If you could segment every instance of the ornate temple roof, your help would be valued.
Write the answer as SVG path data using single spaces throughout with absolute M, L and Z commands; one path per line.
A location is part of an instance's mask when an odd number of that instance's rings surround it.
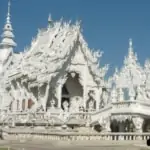
M 16 74 L 20 74 L 22 76 L 28 76 L 29 79 L 32 78 L 36 79 L 37 82 L 47 82 L 47 80 L 50 80 L 61 72 L 62 68 L 64 69 L 64 67 L 66 72 L 69 67 L 70 63 L 70 62 L 73 57 L 78 49 L 80 49 L 83 53 L 88 65 L 90 70 L 93 75 L 96 82 L 99 83 L 102 81 L 108 68 L 108 66 L 103 67 L 105 68 L 100 68 L 99 65 L 99 58 L 101 57 L 101 53 L 98 51 L 92 51 L 89 49 L 87 44 L 84 39 L 80 29 L 80 23 L 76 21 L 76 24 L 71 24 L 71 22 L 63 22 L 62 20 L 57 22 L 53 22 L 51 18 L 49 16 L 49 26 L 45 29 L 43 29 L 39 30 L 36 38 L 32 40 L 31 47 L 25 50 L 21 57 L 17 62 L 14 58 L 15 61 L 8 71 L 9 76 L 12 76 Z
M 114 76 L 115 80 L 115 82 L 117 87 L 121 87 L 126 88 L 131 86 L 132 85 L 134 86 L 143 85 L 145 81 L 145 76 L 143 68 L 138 62 L 138 59 L 136 54 L 134 53 L 132 45 L 132 41 L 130 38 L 129 43 L 128 55 L 129 56 L 125 57 L 124 61 L 124 65 L 120 70 L 119 72 L 117 68 Z

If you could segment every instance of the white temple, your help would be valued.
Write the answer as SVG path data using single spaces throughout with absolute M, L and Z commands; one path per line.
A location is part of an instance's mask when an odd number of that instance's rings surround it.
M 104 79 L 108 69 L 108 65 L 101 67 L 99 63 L 102 55 L 102 52 L 89 49 L 81 31 L 80 22 L 73 24 L 61 20 L 54 22 L 49 15 L 48 22 L 48 27 L 44 29 L 39 30 L 37 36 L 31 41 L 31 46 L 18 54 L 14 53 L 14 49 L 17 45 L 14 40 L 14 35 L 12 25 L 10 19 L 10 1 L 8 4 L 8 12 L 2 35 L 0 46 L 0 125 L 12 123 L 15 128 L 18 128 L 26 123 L 29 127 L 33 122 L 37 126 L 43 127 L 48 126 L 47 123 L 56 127 L 71 129 L 80 131 L 81 128 L 88 128 L 95 132 L 132 132 L 141 133 L 150 131 L 150 60 L 145 60 L 145 66 L 141 66 L 138 60 L 137 56 L 134 52 L 131 38 L 129 42 L 128 56 L 125 57 L 123 67 L 120 69 L 116 69 L 114 75 L 107 80 Z

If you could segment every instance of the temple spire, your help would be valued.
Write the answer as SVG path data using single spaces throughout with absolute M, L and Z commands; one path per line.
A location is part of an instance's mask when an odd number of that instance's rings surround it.
M 124 64 L 127 64 L 125 65 L 130 64 L 136 63 L 137 59 L 137 54 L 135 53 L 134 52 L 132 39 L 130 37 L 129 42 L 128 54 L 126 58 L 125 56 Z
M 137 60 L 136 57 L 137 57 L 135 53 L 134 55 L 133 42 L 131 38 L 130 37 L 129 42 L 128 55 L 128 56 L 131 60 L 131 57 L 133 60 L 133 57 L 136 61 Z
M 10 11 L 11 4 L 10 0 L 8 2 L 8 10 L 6 20 L 6 22 L 3 29 L 2 40 L 0 44 L 0 47 L 5 48 L 12 48 L 16 47 L 17 44 L 15 43 L 14 38 L 15 37 L 13 33 L 13 30 L 10 19 L 11 14 L 10 16 L 11 12 Z
M 52 14 L 49 14 L 48 19 L 48 26 L 49 28 L 53 27 L 53 21 L 51 15 Z
M 7 23 L 11 24 L 10 23 L 10 7 L 11 5 L 10 0 L 8 2 L 8 9 L 6 22 Z
M 133 55 L 133 43 L 131 37 L 129 40 L 129 47 L 128 52 L 129 50 L 129 56 Z
M 132 48 L 132 39 L 130 37 L 129 42 L 129 48 Z

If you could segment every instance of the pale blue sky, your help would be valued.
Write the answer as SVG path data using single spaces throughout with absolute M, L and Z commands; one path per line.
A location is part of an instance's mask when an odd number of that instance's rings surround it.
M 137 52 L 139 60 L 143 64 L 145 59 L 150 57 L 150 0 L 12 0 L 12 5 L 11 10 L 12 18 L 11 18 L 16 38 L 15 39 L 18 45 L 16 49 L 18 51 L 22 51 L 25 46 L 29 46 L 31 41 L 32 37 L 36 36 L 37 30 L 38 28 L 42 28 L 47 26 L 47 22 L 48 14 L 51 13 L 54 20 L 58 20 L 63 16 L 64 20 L 68 20 L 72 19 L 74 21 L 78 19 L 82 20 L 82 24 L 83 32 L 85 38 L 88 43 L 90 48 L 101 49 L 104 53 L 101 61 L 103 66 L 105 63 L 110 64 L 110 73 L 115 66 L 121 66 L 125 55 L 127 55 L 128 49 L 128 39 L 131 38 L 133 39 L 134 50 Z M 7 9 L 7 0 L 0 0 L 0 33 L 2 33 L 2 29 L 4 25 Z

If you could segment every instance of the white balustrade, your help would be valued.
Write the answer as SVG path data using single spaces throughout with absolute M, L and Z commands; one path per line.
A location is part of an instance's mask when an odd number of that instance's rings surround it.
M 7 130 L 3 131 L 2 135 L 4 139 L 12 139 L 18 140 L 19 138 L 22 141 L 24 141 L 28 139 L 38 140 L 62 140 L 67 141 L 84 140 L 106 140 L 123 141 L 140 140 L 146 140 L 150 138 L 150 133 L 131 133 L 132 132 L 128 133 L 127 132 L 125 133 L 92 133 L 94 134 L 88 133 L 89 134 L 83 133 L 66 133 L 58 132 L 54 133 L 48 132 L 47 133 L 43 132 L 37 132 L 39 131 L 32 133 L 34 132 L 28 132 L 30 131 L 25 132 L 21 131 L 10 131 L 12 130 L 6 131 Z

